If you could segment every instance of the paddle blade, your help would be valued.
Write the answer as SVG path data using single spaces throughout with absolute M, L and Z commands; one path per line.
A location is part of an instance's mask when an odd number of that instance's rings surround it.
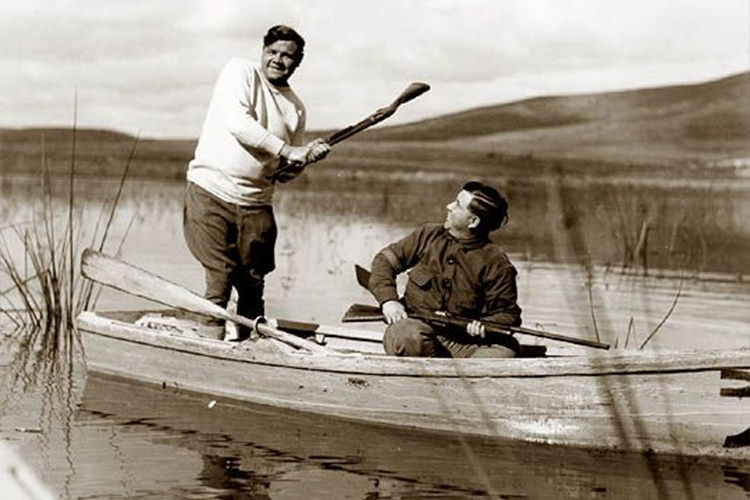
M 428 84 L 420 82 L 413 82 L 400 94 L 394 102 L 394 104 L 399 105 L 410 101 L 421 95 L 429 90 L 431 88 Z
M 225 309 L 182 287 L 134 266 L 89 248 L 84 250 L 81 259 L 81 272 L 84 277 L 124 292 L 176 308 L 221 319 L 231 319 L 229 314 Z
M 91 249 L 85 249 L 82 255 L 81 272 L 85 277 L 124 292 L 176 308 L 224 320 L 229 320 L 257 330 L 260 334 L 312 352 L 327 353 L 328 350 L 314 343 L 287 333 L 264 323 L 255 324 L 251 319 L 232 313 L 183 287 L 134 266 Z

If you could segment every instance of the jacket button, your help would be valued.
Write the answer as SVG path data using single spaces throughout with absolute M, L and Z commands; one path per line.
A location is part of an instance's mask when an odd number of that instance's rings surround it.
M 452 257 L 451 257 L 447 259 L 447 263 L 451 265 L 455 264 L 455 259 Z

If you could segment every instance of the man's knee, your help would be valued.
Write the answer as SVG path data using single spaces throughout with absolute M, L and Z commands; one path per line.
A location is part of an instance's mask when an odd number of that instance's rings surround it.
M 386 353 L 390 355 L 401 356 L 433 357 L 437 355 L 438 346 L 432 330 L 429 326 L 422 322 L 411 318 L 408 318 L 397 322 L 387 327 L 384 336 L 383 343 Z

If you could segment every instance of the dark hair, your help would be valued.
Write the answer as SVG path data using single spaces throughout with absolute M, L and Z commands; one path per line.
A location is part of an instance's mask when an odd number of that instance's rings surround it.
M 279 40 L 296 42 L 297 47 L 297 62 L 301 61 L 304 55 L 305 40 L 291 27 L 284 25 L 275 25 L 270 28 L 264 36 L 263 41 L 264 47 L 268 46 Z
M 475 215 L 479 218 L 479 224 L 475 229 L 476 233 L 486 234 L 501 227 L 508 218 L 508 202 L 496 189 L 481 182 L 477 181 L 468 181 L 461 189 L 471 193 L 473 196 L 468 208 Z

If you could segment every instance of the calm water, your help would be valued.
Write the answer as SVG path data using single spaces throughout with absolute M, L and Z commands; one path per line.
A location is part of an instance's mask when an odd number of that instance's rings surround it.
M 544 447 L 459 440 L 444 436 L 425 436 L 220 401 L 210 409 L 208 397 L 86 375 L 82 360 L 76 360 L 70 377 L 65 369 L 34 382 L 32 366 L 22 373 L 13 358 L 23 334 L 7 332 L 0 356 L 0 437 L 12 444 L 61 498 L 384 498 L 660 498 L 729 499 L 750 497 L 750 465 L 688 459 L 595 454 Z M 564 185 L 548 180 L 538 183 L 502 183 L 511 201 L 511 224 L 499 233 L 519 271 L 520 300 L 526 325 L 633 347 L 658 328 L 649 348 L 747 346 L 750 342 L 750 286 L 745 275 L 750 257 L 750 198 L 745 190 L 707 186 L 676 189 L 618 186 Z M 348 304 L 372 300 L 355 284 L 353 264 L 367 264 L 379 247 L 404 234 L 416 223 L 440 219 L 459 182 L 452 181 L 424 187 L 407 182 L 392 188 L 337 192 L 281 191 L 277 194 L 277 216 L 280 228 L 276 271 L 268 278 L 267 295 L 268 315 L 336 324 Z M 182 184 L 137 181 L 127 185 L 106 249 L 137 265 L 200 292 L 202 272 L 184 246 L 181 230 Z M 22 252 L 8 224 L 32 222 L 38 191 L 35 180 L 0 179 L 4 245 L 12 252 Z M 78 214 L 81 247 L 90 240 L 106 199 L 115 193 L 110 183 L 78 182 Z M 113 291 L 103 291 L 97 306 L 101 309 L 134 309 L 154 305 Z M 59 202 L 60 228 L 65 223 L 64 195 Z

